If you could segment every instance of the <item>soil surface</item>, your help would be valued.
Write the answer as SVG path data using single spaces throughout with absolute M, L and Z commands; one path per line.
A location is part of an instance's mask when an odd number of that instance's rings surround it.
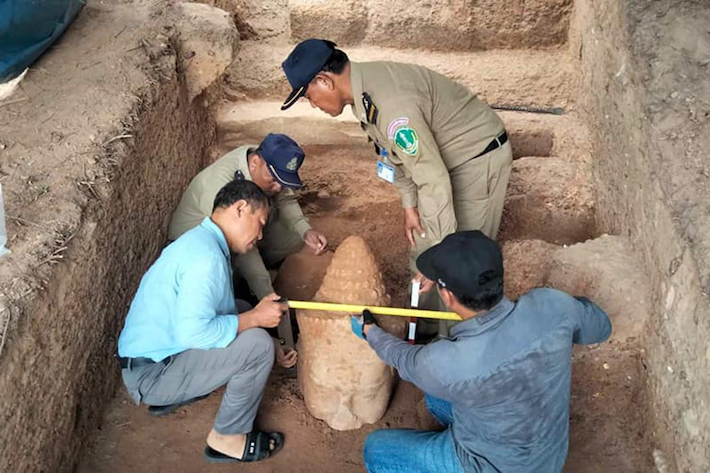
M 382 269 L 385 285 L 396 307 L 404 305 L 409 278 L 407 243 L 401 231 L 402 215 L 396 190 L 375 178 L 373 157 L 368 149 L 361 147 L 342 147 L 308 146 L 302 176 L 309 186 L 300 193 L 300 200 L 314 227 L 326 234 L 334 248 L 349 235 L 359 235 L 366 239 Z M 635 345 L 616 340 L 604 345 L 576 348 L 572 387 L 570 452 L 566 472 L 615 472 L 650 471 L 651 456 L 643 417 L 637 414 L 637 405 L 644 401 L 642 387 L 643 367 Z M 363 472 L 362 447 L 367 435 L 376 428 L 437 428 L 436 422 L 425 410 L 422 391 L 408 383 L 399 380 L 386 414 L 380 421 L 353 431 L 339 432 L 308 414 L 296 379 L 276 367 L 265 392 L 257 420 L 257 427 L 284 431 L 287 445 L 277 456 L 261 464 L 239 465 L 240 472 Z M 229 471 L 234 467 L 207 464 L 202 457 L 202 448 L 221 398 L 221 389 L 203 401 L 183 408 L 167 418 L 157 419 L 148 415 L 145 406 L 136 407 L 119 387 L 116 400 L 109 409 L 102 427 L 90 443 L 78 471 L 82 473 L 98 472 Z M 319 286 L 330 257 L 315 257 L 306 249 L 285 262 L 276 282 L 276 289 L 285 297 L 310 300 Z M 549 255 L 562 247 L 535 241 L 531 246 L 513 245 L 506 255 L 507 271 L 514 273 L 520 268 L 525 280 L 510 279 L 513 297 L 539 283 L 543 269 L 553 266 Z

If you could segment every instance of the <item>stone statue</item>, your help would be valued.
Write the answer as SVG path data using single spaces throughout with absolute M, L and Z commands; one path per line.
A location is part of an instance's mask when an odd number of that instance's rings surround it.
M 395 380 L 394 370 L 383 363 L 369 346 L 350 331 L 350 314 L 305 310 L 298 310 L 297 317 L 300 330 L 298 371 L 299 383 L 308 409 L 315 417 L 323 420 L 336 430 L 357 429 L 365 423 L 373 423 L 380 419 L 386 411 Z M 320 302 L 381 306 L 389 305 L 389 296 L 385 293 L 381 275 L 374 258 L 364 240 L 360 237 L 350 236 L 338 247 L 314 300 Z M 398 336 L 404 336 L 406 320 L 395 317 L 378 317 L 378 323 L 386 330 Z

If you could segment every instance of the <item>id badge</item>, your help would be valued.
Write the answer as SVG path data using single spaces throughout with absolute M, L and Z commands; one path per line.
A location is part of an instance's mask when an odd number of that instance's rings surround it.
M 377 164 L 377 176 L 382 179 L 390 183 L 394 183 L 394 166 L 386 163 L 378 159 Z

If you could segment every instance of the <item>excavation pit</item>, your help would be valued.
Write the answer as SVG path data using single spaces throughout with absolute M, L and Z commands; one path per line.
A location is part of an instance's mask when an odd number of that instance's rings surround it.
M 325 2 L 210 0 L 229 14 L 193 5 L 180 13 L 171 6 L 147 2 L 91 0 L 65 35 L 29 72 L 16 103 L 0 103 L 0 167 L 12 254 L 0 260 L 0 439 L 1 471 L 68 471 L 93 472 L 205 471 L 200 452 L 219 401 L 219 393 L 159 421 L 129 402 L 120 384 L 113 354 L 126 310 L 142 274 L 163 248 L 169 217 L 187 183 L 199 170 L 236 145 L 259 142 L 268 131 L 288 133 L 305 147 L 307 157 L 302 174 L 307 185 L 298 197 L 313 226 L 326 234 L 335 248 L 350 235 L 362 236 L 372 251 L 394 306 L 404 306 L 409 275 L 401 206 L 395 189 L 374 177 L 375 155 L 349 111 L 333 120 L 303 103 L 284 113 L 278 107 L 288 91 L 279 66 L 297 38 L 322 35 L 325 17 L 338 19 L 326 25 L 354 61 L 394 60 L 424 64 L 472 88 L 491 105 L 564 109 L 564 115 L 502 111 L 515 156 L 500 238 L 506 257 L 508 291 L 512 298 L 535 285 L 548 285 L 596 299 L 609 311 L 616 329 L 609 343 L 575 350 L 572 389 L 570 453 L 565 471 L 652 471 L 654 466 L 701 472 L 710 460 L 706 445 L 710 442 L 707 296 L 708 290 L 707 176 L 700 150 L 707 149 L 707 81 L 703 81 L 710 12 L 697 2 L 679 2 L 678 9 L 648 8 L 639 1 L 542 0 L 505 5 L 432 5 L 426 2 L 362 2 L 365 13 L 340 1 L 325 13 Z M 243 471 L 362 472 L 361 446 L 374 428 L 432 426 L 417 388 L 399 381 L 383 419 L 352 431 L 336 432 L 307 412 L 297 382 L 276 369 L 267 388 L 257 423 L 286 433 L 287 448 L 267 464 L 244 466 Z M 296 299 L 311 300 L 330 261 L 303 252 L 287 260 L 275 284 L 281 294 Z M 215 35 L 194 36 L 206 28 L 181 26 L 180 17 L 210 21 Z M 401 29 L 404 12 L 410 24 L 433 31 L 425 37 Z M 211 72 L 212 81 L 188 69 L 194 62 Z

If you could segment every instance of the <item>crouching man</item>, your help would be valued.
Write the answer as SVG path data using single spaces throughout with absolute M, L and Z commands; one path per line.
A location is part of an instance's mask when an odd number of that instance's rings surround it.
M 451 329 L 451 338 L 424 345 L 413 346 L 379 329 L 369 311 L 352 320 L 353 331 L 366 340 L 384 362 L 396 368 L 402 378 L 413 383 L 425 392 L 427 408 L 446 429 L 440 432 L 397 429 L 375 431 L 369 435 L 364 446 L 364 461 L 369 472 L 411 471 L 418 472 L 562 472 L 568 450 L 570 382 L 573 344 L 591 344 L 606 340 L 612 331 L 609 318 L 600 308 L 585 298 L 571 296 L 554 289 L 533 289 L 514 303 L 503 295 L 503 262 L 499 245 L 476 230 L 450 234 L 439 244 L 425 251 L 417 260 L 417 267 L 425 277 L 437 283 L 439 295 L 447 307 L 464 320 Z
M 274 361 L 274 346 L 269 335 L 262 327 L 277 327 L 286 308 L 275 294 L 264 297 L 256 307 L 250 310 L 234 298 L 230 253 L 244 254 L 255 247 L 269 214 L 269 202 L 263 191 L 253 182 L 241 180 L 228 183 L 217 193 L 212 214 L 165 249 L 144 276 L 132 302 L 119 340 L 118 351 L 125 386 L 136 403 L 142 402 L 166 413 L 208 394 L 223 385 L 227 386 L 212 429 L 207 438 L 206 459 L 217 462 L 256 461 L 272 456 L 282 447 L 284 439 L 281 433 L 254 432 L 253 424 L 266 382 Z

